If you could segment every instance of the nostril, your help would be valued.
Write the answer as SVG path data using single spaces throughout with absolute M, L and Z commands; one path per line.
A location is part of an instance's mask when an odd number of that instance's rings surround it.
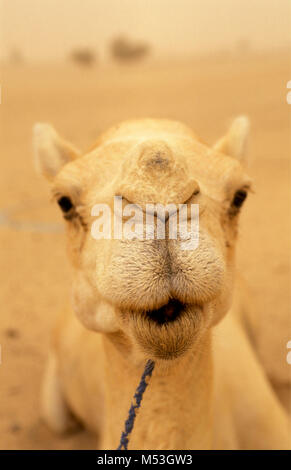
M 191 194 L 194 196 L 198 195 L 200 192 L 200 187 L 197 181 L 194 181 L 193 193 Z
M 187 200 L 184 201 L 184 204 L 188 204 L 191 200 L 194 197 L 199 195 L 200 193 L 200 187 L 197 181 L 193 180 L 191 182 L 191 186 L 192 192 L 190 196 Z
M 198 188 L 194 190 L 193 195 L 194 196 L 198 195 L 200 193 L 200 189 L 198 186 Z

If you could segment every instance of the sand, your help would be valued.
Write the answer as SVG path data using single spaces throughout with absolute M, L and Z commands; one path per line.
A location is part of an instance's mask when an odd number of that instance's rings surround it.
M 54 436 L 41 422 L 39 416 L 40 386 L 49 344 L 50 330 L 56 315 L 69 295 L 70 273 L 65 251 L 61 217 L 57 208 L 50 203 L 47 184 L 35 175 L 31 144 L 31 128 L 35 121 L 51 121 L 62 134 L 84 149 L 96 139 L 98 133 L 110 125 L 123 119 L 148 116 L 179 119 L 190 125 L 207 142 L 212 143 L 223 133 L 231 117 L 243 113 L 249 114 L 252 122 L 252 136 L 249 154 L 249 172 L 254 181 L 255 192 L 249 198 L 242 213 L 238 262 L 251 290 L 258 355 L 286 407 L 290 393 L 291 366 L 287 364 L 287 341 L 291 339 L 290 316 L 290 108 L 286 101 L 286 82 L 291 79 L 290 65 L 287 54 L 278 54 L 256 57 L 244 55 L 240 60 L 229 57 L 208 57 L 186 63 L 142 64 L 128 66 L 82 69 L 70 65 L 50 66 L 16 65 L 2 67 L 2 103 L 0 107 L 1 127 L 1 193 L 0 233 L 1 255 L 0 287 L 1 301 L 0 330 L 1 355 L 0 378 L 0 449 L 47 449 L 94 448 L 94 437 L 85 432 L 65 437 Z

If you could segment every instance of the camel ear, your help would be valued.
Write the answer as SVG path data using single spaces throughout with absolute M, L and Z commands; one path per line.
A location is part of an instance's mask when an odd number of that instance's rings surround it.
M 72 145 L 60 137 L 51 125 L 43 123 L 36 123 L 33 129 L 33 140 L 35 159 L 36 167 L 39 172 L 49 180 L 53 179 L 65 164 L 76 158 L 80 155 L 79 151 L 75 149 Z
M 248 138 L 249 133 L 250 125 L 249 119 L 245 116 L 238 116 L 233 122 L 226 135 L 219 140 L 214 146 L 214 149 L 218 151 L 239 159 L 240 161 L 244 160 Z

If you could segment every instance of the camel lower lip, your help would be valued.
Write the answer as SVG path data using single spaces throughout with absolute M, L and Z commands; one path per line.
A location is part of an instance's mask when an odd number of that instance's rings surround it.
M 134 311 L 128 317 L 128 326 L 135 341 L 148 357 L 155 359 L 172 360 L 184 354 L 194 343 L 199 335 L 203 321 L 203 309 L 196 305 L 184 304 L 176 300 L 172 300 L 157 310 L 141 311 Z

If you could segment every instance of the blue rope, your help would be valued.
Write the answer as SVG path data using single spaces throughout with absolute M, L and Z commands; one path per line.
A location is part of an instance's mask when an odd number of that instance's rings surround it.
M 140 407 L 142 399 L 143 399 L 143 395 L 147 387 L 148 383 L 153 371 L 155 364 L 152 360 L 148 360 L 143 373 L 139 384 L 137 388 L 129 411 L 127 420 L 125 422 L 124 430 L 121 435 L 120 443 L 117 450 L 128 450 L 128 446 L 130 434 L 133 428 L 137 412 Z

